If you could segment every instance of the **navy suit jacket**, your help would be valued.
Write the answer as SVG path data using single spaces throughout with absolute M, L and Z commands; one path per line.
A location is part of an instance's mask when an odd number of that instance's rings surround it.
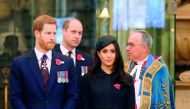
M 59 54 L 55 52 L 52 52 L 52 58 L 50 75 L 48 83 L 48 88 L 47 93 L 44 93 L 43 88 L 43 84 L 42 80 L 41 73 L 37 59 L 37 58 L 35 53 L 33 49 L 32 51 L 26 54 L 13 59 L 11 67 L 10 80 L 9 89 L 10 99 L 13 109 L 75 109 L 76 103 L 78 98 L 77 89 L 77 76 L 75 70 L 76 72 L 74 65 L 73 60 L 65 56 Z M 68 71 L 69 78 L 69 82 L 67 83 L 58 83 L 57 80 L 57 72 L 59 71 Z M 55 60 L 58 59 L 65 62 L 62 64 L 56 64 Z
M 89 54 L 88 56 L 87 54 L 80 51 L 76 49 L 76 56 L 78 55 L 81 54 L 79 55 L 83 55 L 81 56 L 86 60 L 78 60 L 77 57 L 76 58 L 76 66 L 75 66 L 77 71 L 76 71 L 80 79 L 82 71 L 81 70 L 82 67 L 85 66 L 89 69 L 92 65 L 92 58 Z M 54 48 L 55 51 L 61 54 L 62 54 L 61 50 L 60 49 L 60 45 L 59 44 L 55 46 L 57 47 Z

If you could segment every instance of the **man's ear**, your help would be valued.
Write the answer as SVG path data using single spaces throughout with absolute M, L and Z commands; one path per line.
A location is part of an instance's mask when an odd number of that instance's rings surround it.
M 146 45 L 142 46 L 144 47 L 145 52 L 149 52 L 149 47 Z
M 67 30 L 64 28 L 62 28 L 62 32 L 64 35 Z
M 35 38 L 39 38 L 40 36 L 40 31 L 36 30 L 34 30 L 34 34 Z
M 62 28 L 62 35 L 63 37 L 65 33 L 65 29 L 63 28 Z

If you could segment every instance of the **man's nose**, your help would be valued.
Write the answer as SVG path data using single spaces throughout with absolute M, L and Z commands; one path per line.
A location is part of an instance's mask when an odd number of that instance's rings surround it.
M 74 37 L 79 38 L 79 34 L 75 34 L 77 35 Z
M 79 38 L 81 34 L 77 32 L 75 35 L 76 38 Z
M 126 49 L 126 51 L 129 51 L 130 48 L 127 44 Z
M 52 34 L 50 35 L 50 39 L 51 39 L 55 40 L 56 36 L 56 34 Z

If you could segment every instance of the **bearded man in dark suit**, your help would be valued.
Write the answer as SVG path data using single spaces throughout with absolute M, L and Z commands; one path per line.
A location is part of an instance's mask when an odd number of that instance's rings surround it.
M 10 82 L 9 91 L 11 104 L 14 109 L 75 109 L 76 103 L 78 97 L 77 90 L 77 76 L 75 72 L 75 69 L 73 60 L 56 52 L 52 51 L 55 45 L 55 38 L 57 29 L 56 20 L 51 17 L 47 15 L 42 15 L 38 17 L 33 21 L 33 31 L 35 38 L 35 48 L 30 52 L 21 56 L 17 57 L 13 59 L 11 67 Z

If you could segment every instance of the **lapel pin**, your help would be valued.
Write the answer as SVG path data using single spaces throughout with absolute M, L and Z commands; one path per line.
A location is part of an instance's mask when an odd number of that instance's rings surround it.
M 81 61 L 85 61 L 85 60 L 81 54 L 77 54 L 77 60 Z
M 64 64 L 64 61 L 62 61 L 59 59 L 54 60 L 56 61 L 56 65 L 59 65 Z

